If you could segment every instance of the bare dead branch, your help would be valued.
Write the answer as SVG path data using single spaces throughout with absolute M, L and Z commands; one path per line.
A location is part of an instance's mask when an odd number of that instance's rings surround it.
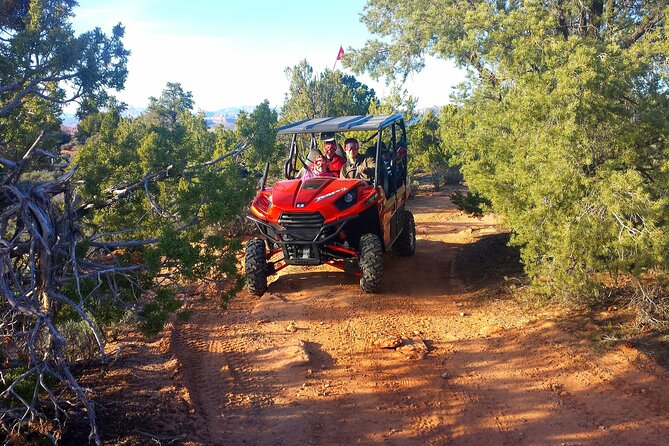
M 16 163 L 10 160 L 0 157 L 0 164 L 1 164 L 11 169 L 13 169 L 16 167 Z
M 76 73 L 60 76 L 48 76 L 36 78 L 27 83 L 23 79 L 0 87 L 0 93 L 5 94 L 7 93 L 16 92 L 15 96 L 9 101 L 4 104 L 0 109 L 0 117 L 10 114 L 16 109 L 22 106 L 30 95 L 36 95 L 41 97 L 46 100 L 63 104 L 73 101 L 78 98 L 81 94 L 68 98 L 62 100 L 44 95 L 39 91 L 37 87 L 42 84 L 49 82 L 54 82 L 56 83 L 73 79 L 78 75 Z
M 12 181 L 19 177 L 23 169 L 28 161 L 34 156 L 36 148 L 44 134 L 44 131 L 42 131 L 35 140 L 32 145 L 22 158 L 11 170 L 5 177 L 0 180 L 0 185 L 8 184 Z
M 75 211 L 75 216 L 79 217 L 84 215 L 91 210 L 106 208 L 144 188 L 148 188 L 148 184 L 153 184 L 168 178 L 174 166 L 170 165 L 156 173 L 148 174 L 137 182 L 126 185 L 119 185 L 108 188 L 105 192 L 111 196 L 103 200 L 97 202 L 84 204 Z M 228 158 L 239 156 L 249 145 L 251 137 L 245 139 L 236 145 L 233 150 L 212 160 L 201 163 L 187 165 L 180 174 L 176 174 L 175 178 L 181 178 L 186 173 L 190 172 L 217 164 Z
M 178 175 L 172 166 L 146 176 L 131 184 L 109 188 L 107 197 L 100 202 L 80 204 L 74 196 L 71 181 L 77 170 L 76 164 L 55 180 L 37 185 L 23 185 L 17 182 L 31 159 L 54 156 L 38 147 L 43 134 L 41 133 L 19 162 L 0 159 L 0 164 L 5 168 L 0 175 L 0 329 L 0 339 L 9 339 L 11 348 L 28 358 L 29 369 L 10 383 L 0 372 L 5 389 L 0 397 L 11 395 L 19 403 L 12 405 L 0 404 L 0 428 L 6 433 L 14 431 L 26 420 L 43 422 L 55 429 L 66 416 L 66 408 L 77 406 L 85 412 L 90 426 L 90 441 L 101 445 L 96 423 L 95 407 L 74 376 L 65 355 L 67 340 L 54 321 L 59 308 L 70 308 L 85 325 L 97 344 L 98 353 L 104 358 L 105 338 L 84 306 L 91 295 L 101 290 L 121 302 L 121 282 L 130 284 L 133 293 L 142 291 L 139 276 L 147 266 L 122 264 L 114 250 L 158 243 L 159 239 L 107 241 L 107 239 L 132 233 L 134 229 L 94 235 L 85 245 L 86 253 L 76 253 L 84 238 L 78 222 L 88 210 L 109 206 L 143 189 L 152 208 L 164 216 L 169 214 L 161 208 L 151 194 L 151 185 L 166 179 L 195 176 L 201 171 L 240 154 L 248 145 L 248 139 L 241 142 L 231 151 L 210 161 L 187 165 Z M 177 266 L 163 259 L 161 273 L 154 278 L 156 284 L 176 285 Z M 197 209 L 191 221 L 176 226 L 175 230 L 183 231 L 200 222 Z M 31 379 L 29 394 L 22 393 L 23 385 Z M 82 283 L 87 280 L 93 284 L 84 290 Z M 77 291 L 64 292 L 65 285 Z M 56 436 L 47 432 L 46 436 L 55 440 Z M 54 388 L 53 379 L 61 384 Z

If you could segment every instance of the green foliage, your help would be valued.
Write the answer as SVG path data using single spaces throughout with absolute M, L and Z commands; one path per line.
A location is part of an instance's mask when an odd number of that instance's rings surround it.
M 134 179 L 141 177 L 142 172 L 140 164 L 140 158 L 136 148 L 147 128 L 142 123 L 120 118 L 117 110 L 112 109 L 106 112 L 89 116 L 82 121 L 91 132 L 92 136 L 88 137 L 85 144 L 80 146 L 75 161 L 79 165 L 78 172 L 83 181 L 82 191 L 85 198 L 102 197 L 104 190 L 114 184 L 121 183 L 129 183 Z M 97 127 L 93 121 L 97 121 Z
M 17 161 L 41 132 L 46 132 L 41 147 L 54 150 L 62 137 L 59 116 L 64 104 L 75 101 L 87 104 L 89 108 L 105 102 L 108 97 L 108 89 L 122 89 L 127 74 L 126 65 L 128 53 L 121 41 L 125 31 L 120 24 L 114 27 L 109 38 L 97 28 L 77 36 L 73 32 L 70 22 L 72 11 L 76 4 L 74 0 L 23 0 L 3 3 L 0 27 L 3 37 L 0 41 L 0 135 L 0 155 Z
M 182 307 L 182 303 L 176 297 L 173 289 L 164 287 L 157 289 L 155 298 L 145 304 L 140 314 L 142 318 L 142 330 L 145 335 L 150 336 L 156 335 L 162 330 L 170 315 Z
M 58 172 L 51 170 L 29 170 L 22 174 L 20 178 L 20 182 L 26 185 L 35 184 L 39 184 L 55 180 L 58 176 Z
M 180 114 L 184 112 L 192 110 L 194 104 L 191 92 L 185 92 L 179 83 L 168 82 L 165 89 L 162 92 L 160 98 L 150 97 L 146 117 L 151 121 L 169 128 L 174 127 Z
M 361 115 L 366 113 L 372 101 L 376 99 L 376 95 L 375 91 L 359 81 L 352 75 L 343 74 L 341 77 L 341 83 L 344 87 L 342 96 L 343 96 L 342 110 L 345 110 L 345 114 L 356 115 Z
M 326 70 L 319 74 L 314 73 L 313 69 L 306 60 L 302 60 L 298 65 L 286 69 L 286 74 L 290 82 L 289 89 L 282 110 L 282 118 L 286 123 L 308 118 L 366 114 L 372 100 L 377 99 L 374 90 L 359 82 L 352 76 L 346 75 L 339 71 Z
M 101 113 L 96 110 L 88 112 L 78 123 L 76 135 L 76 139 L 80 144 L 85 143 L 88 138 L 97 133 L 104 133 L 109 137 L 112 130 L 118 125 L 121 118 L 121 114 L 127 109 L 127 105 L 116 101 L 115 98 L 110 98 L 108 102 L 107 113 Z
M 416 109 L 418 98 L 409 95 L 406 89 L 397 84 L 393 84 L 388 95 L 378 100 L 373 98 L 370 103 L 367 113 L 372 115 L 376 115 L 380 114 L 384 115 L 396 113 L 400 113 L 403 115 L 405 122 L 410 123 L 417 117 L 417 113 Z
M 468 191 L 466 194 L 462 194 L 459 190 L 450 195 L 452 202 L 461 210 L 479 217 L 483 216 L 486 208 L 490 206 L 490 202 L 479 194 Z
M 176 313 L 177 319 L 177 320 L 181 322 L 185 322 L 189 320 L 192 316 L 193 312 L 192 310 L 180 310 Z
M 26 376 L 14 386 L 14 391 L 22 398 L 26 401 L 31 401 L 35 392 L 35 387 L 40 377 L 33 373 Z M 6 390 L 9 386 L 26 373 L 29 368 L 22 366 L 12 367 L 2 370 L 2 380 L 0 380 L 0 393 Z M 15 395 L 10 395 L 0 399 L 0 405 L 7 407 L 13 407 L 21 405 Z M 45 374 L 41 376 L 46 386 L 52 386 L 56 381 L 51 375 Z M 22 426 L 26 429 L 24 433 L 28 437 L 36 433 L 30 431 L 30 426 Z M 45 393 L 41 386 L 38 386 L 37 395 L 39 397 L 43 396 Z M 37 438 L 43 438 L 40 434 Z
M 536 286 L 569 296 L 595 290 L 594 273 L 631 274 L 638 277 L 654 268 L 666 268 L 668 259 L 669 169 L 669 91 L 667 58 L 669 42 L 666 30 L 667 3 L 642 0 L 621 4 L 617 2 L 477 2 L 412 0 L 399 3 L 386 0 L 369 0 L 363 19 L 371 30 L 386 39 L 372 42 L 359 51 L 348 51 L 347 58 L 356 70 L 371 69 L 376 75 L 401 76 L 421 67 L 425 53 L 451 59 L 470 71 L 469 82 L 461 89 L 456 110 L 444 118 L 442 133 L 472 189 L 489 199 L 493 208 L 515 232 L 513 243 L 522 246 L 522 259 Z
M 59 333 L 65 338 L 67 342 L 63 352 L 68 362 L 83 361 L 90 360 L 96 357 L 99 353 L 99 348 L 94 335 L 87 323 L 80 319 L 76 320 L 69 320 L 64 322 L 58 326 Z
M 411 146 L 411 155 L 415 162 L 413 167 L 420 166 L 432 175 L 436 175 L 445 170 L 448 166 L 448 154 L 443 150 L 438 117 L 434 111 L 429 108 L 410 128 L 409 139 Z
M 281 146 L 277 145 L 277 124 L 278 116 L 276 110 L 270 108 L 268 100 L 265 100 L 253 110 L 252 114 L 241 113 L 236 122 L 236 130 L 241 138 L 248 138 L 249 142 L 249 147 L 243 152 L 243 159 L 246 166 L 253 171 L 261 171 L 266 162 L 274 164 L 283 159 L 283 151 Z
M 14 387 L 17 394 L 22 398 L 27 401 L 31 400 L 37 378 L 37 376 L 33 374 L 27 376 Z M 28 369 L 25 367 L 15 367 L 7 370 L 3 370 L 3 380 L 0 380 L 0 392 L 5 391 L 13 382 L 24 374 Z M 15 404 L 20 403 L 13 395 L 7 398 L 9 404 Z
M 61 124 L 59 116 L 60 112 L 60 106 L 53 102 L 40 98 L 29 98 L 20 109 L 15 110 L 8 116 L 0 116 L 0 156 L 6 157 L 15 161 L 21 158 L 42 131 L 44 135 L 40 142 L 40 146 L 56 152 L 59 145 L 63 143 L 66 137 L 60 129 Z
M 141 290 L 133 289 L 130 283 L 124 277 L 118 277 L 114 283 L 115 289 L 111 289 L 112 282 L 106 281 L 100 281 L 88 278 L 80 280 L 79 285 L 74 281 L 69 282 L 61 288 L 61 292 L 74 302 L 86 301 L 86 314 L 100 332 L 113 338 L 120 327 L 127 327 L 133 316 L 132 312 L 142 294 Z M 55 322 L 58 330 L 67 342 L 64 353 L 67 361 L 88 360 L 94 358 L 99 352 L 99 346 L 89 326 L 73 308 L 67 305 L 63 305 L 57 310 Z M 130 252 L 124 255 L 119 256 L 119 260 L 124 262 L 134 255 Z M 114 290 L 119 293 L 114 296 Z
M 219 236 L 219 230 L 242 214 L 254 192 L 254 179 L 246 175 L 235 159 L 229 158 L 211 165 L 203 164 L 230 151 L 245 137 L 252 143 L 241 158 L 254 168 L 264 159 L 276 158 L 276 113 L 266 101 L 247 116 L 242 116 L 239 131 L 218 129 L 214 132 L 208 131 L 202 115 L 191 114 L 192 101 L 190 92 L 185 92 L 179 84 L 168 84 L 160 97 L 152 100 L 146 114 L 136 119 L 120 118 L 119 107 L 110 107 L 107 111 L 90 115 L 83 120 L 88 135 L 85 143 L 80 146 L 76 161 L 83 181 L 80 192 L 85 199 L 101 202 L 109 197 L 109 189 L 120 189 L 163 171 L 167 172 L 166 179 L 139 188 L 137 192 L 107 207 L 102 207 L 86 216 L 87 230 L 94 232 L 117 232 L 116 239 L 156 240 L 148 245 L 117 250 L 113 253 L 114 259 L 125 265 L 143 265 L 144 269 L 135 275 L 139 288 L 130 281 L 117 281 L 117 286 L 127 304 L 135 304 L 140 296 L 147 299 L 138 289 L 156 289 L 156 277 L 168 273 L 174 286 L 188 282 L 212 278 L 229 283 L 232 288 L 238 280 L 236 252 L 241 248 L 240 241 Z M 167 315 L 175 309 L 175 304 L 163 294 L 158 294 L 158 301 L 148 300 L 142 313 L 147 333 L 154 333 L 161 328 Z M 103 285 L 97 292 L 103 295 L 108 292 Z

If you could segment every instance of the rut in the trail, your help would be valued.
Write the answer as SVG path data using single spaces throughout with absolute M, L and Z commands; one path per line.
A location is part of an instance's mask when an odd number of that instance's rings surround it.
M 174 331 L 172 343 L 173 352 L 183 365 L 184 378 L 197 413 L 206 420 L 207 435 L 203 439 L 209 444 L 224 444 L 233 418 L 238 418 L 237 409 L 252 410 L 272 404 L 272 398 L 266 387 L 267 376 L 254 373 L 250 366 L 246 355 L 249 350 L 248 342 L 245 337 L 231 337 L 221 325 L 222 312 L 216 301 L 199 302 L 192 317 L 187 323 L 183 323 Z

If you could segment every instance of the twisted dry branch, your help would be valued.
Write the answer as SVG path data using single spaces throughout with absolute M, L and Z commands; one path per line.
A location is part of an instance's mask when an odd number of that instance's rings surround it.
M 95 339 L 100 355 L 104 358 L 104 335 L 86 311 L 87 296 L 82 293 L 81 280 L 97 277 L 98 284 L 90 294 L 105 284 L 116 300 L 119 293 L 117 283 L 119 276 L 139 286 L 133 275 L 144 269 L 143 265 L 124 265 L 107 255 L 114 249 L 158 243 L 159 239 L 103 241 L 105 235 L 132 233 L 132 229 L 116 233 L 93 235 L 82 258 L 78 258 L 77 247 L 83 237 L 80 222 L 83 216 L 92 210 L 107 207 L 144 188 L 152 207 L 159 209 L 149 192 L 149 186 L 170 176 L 171 166 L 129 185 L 111 188 L 106 200 L 80 205 L 75 198 L 70 181 L 76 172 L 76 165 L 58 179 L 44 184 L 26 185 L 18 181 L 31 159 L 51 155 L 38 148 L 40 136 L 21 160 L 14 162 L 0 159 L 6 169 L 0 178 L 0 294 L 0 356 L 5 362 L 0 370 L 0 428 L 8 435 L 18 434 L 24 425 L 39 426 L 46 437 L 57 443 L 62 422 L 66 416 L 65 405 L 82 407 L 86 414 L 90 427 L 89 441 L 101 445 L 94 406 L 74 376 L 64 353 L 67 341 L 57 328 L 54 317 L 62 307 L 70 307 L 86 325 Z M 249 143 L 247 139 L 229 153 L 208 162 L 186 166 L 181 175 L 205 168 L 241 153 Z M 75 283 L 78 300 L 67 296 L 61 288 Z M 182 230 L 198 222 L 194 220 L 178 228 Z M 11 377 L 2 371 L 23 371 Z

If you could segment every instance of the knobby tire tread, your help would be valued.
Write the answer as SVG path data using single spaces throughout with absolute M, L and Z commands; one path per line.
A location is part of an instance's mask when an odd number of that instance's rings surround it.
M 362 290 L 369 293 L 374 293 L 381 290 L 383 279 L 383 246 L 378 236 L 375 234 L 368 233 L 363 235 L 360 239 L 360 251 L 359 264 L 362 276 L 360 280 L 360 285 Z
M 267 271 L 266 248 L 264 240 L 255 237 L 247 242 L 245 253 L 245 268 L 247 287 L 248 292 L 253 295 L 262 296 L 267 289 Z

